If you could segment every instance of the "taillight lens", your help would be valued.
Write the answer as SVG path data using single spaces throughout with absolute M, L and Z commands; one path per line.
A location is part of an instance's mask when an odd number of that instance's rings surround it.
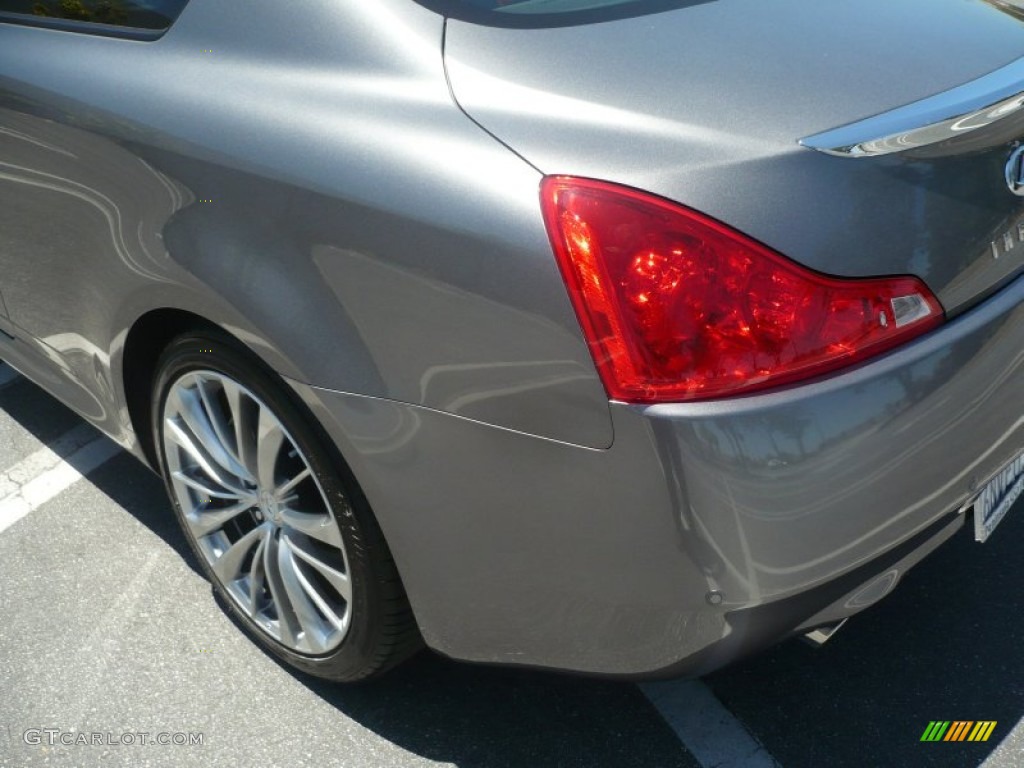
M 567 177 L 546 177 L 542 183 L 542 207 L 550 238 L 577 314 L 609 397 L 633 403 L 688 401 L 742 393 L 816 376 L 877 354 L 937 326 L 944 319 L 941 305 L 919 279 L 907 276 L 863 279 L 834 278 L 811 271 L 724 225 L 693 210 L 640 191 L 600 181 Z

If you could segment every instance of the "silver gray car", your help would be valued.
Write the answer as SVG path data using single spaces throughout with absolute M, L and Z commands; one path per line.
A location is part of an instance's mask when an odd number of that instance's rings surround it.
M 185 535 L 223 602 L 259 645 L 298 669 L 345 682 L 384 672 L 424 645 L 456 659 L 635 677 L 698 675 L 795 633 L 825 639 L 842 621 L 887 595 L 917 561 L 965 526 L 984 542 L 1024 487 L 1024 2 L 1013 0 L 571 0 L 0 0 L 0 356 L 161 474 Z

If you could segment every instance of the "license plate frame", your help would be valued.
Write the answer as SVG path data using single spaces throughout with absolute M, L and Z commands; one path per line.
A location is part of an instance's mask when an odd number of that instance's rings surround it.
M 975 533 L 975 540 L 983 544 L 992 534 L 1005 517 L 1007 512 L 1024 493 L 1024 451 L 1007 464 L 993 477 L 988 482 L 982 490 L 975 498 L 973 509 Z

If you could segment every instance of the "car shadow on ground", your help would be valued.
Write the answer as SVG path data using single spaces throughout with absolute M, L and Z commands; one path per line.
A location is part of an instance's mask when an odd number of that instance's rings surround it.
M 323 700 L 349 718 L 415 755 L 468 768 L 479 766 L 660 766 L 666 768 L 693 768 L 696 764 L 636 685 L 620 682 L 601 681 L 534 671 L 458 664 L 426 650 L 376 681 L 350 685 L 332 684 L 295 671 L 268 654 L 268 658 Z M 164 542 L 196 574 L 203 574 L 175 518 L 160 478 L 134 458 L 123 452 L 89 474 L 86 480 Z M 45 445 L 81 424 L 80 418 L 34 385 L 21 378 L 0 389 L 0 409 Z
M 626 683 L 590 680 L 550 673 L 459 664 L 426 652 L 376 682 L 347 687 L 306 679 L 308 688 L 353 719 L 395 743 L 426 758 L 463 767 L 504 766 L 696 766 L 694 762 L 636 686 Z
M 159 537 L 172 549 L 197 573 L 202 574 L 193 558 L 187 542 L 181 534 L 160 478 L 125 452 L 89 474 L 89 481 Z M 79 416 L 29 381 L 20 378 L 0 388 L 0 409 L 44 444 L 50 444 L 61 435 L 83 423 Z M 75 459 L 73 455 L 64 458 L 74 467 Z
M 1024 504 L 1017 505 L 986 545 L 977 545 L 966 529 L 915 568 L 887 599 L 856 617 L 820 650 L 791 641 L 705 678 L 705 682 L 786 768 L 809 766 L 980 766 L 1024 715 L 1024 569 L 1020 568 L 1019 542 L 1024 540 Z M 459 664 L 426 651 L 378 681 L 346 686 L 327 683 L 279 665 L 324 702 L 394 744 L 426 759 L 463 766 L 692 766 L 696 764 L 635 685 L 535 671 Z M 89 475 L 89 481 L 173 549 L 194 572 L 201 572 L 173 516 L 160 479 L 125 453 Z M 49 442 L 81 420 L 26 381 L 0 388 L 0 407 L 42 442 Z M 987 743 L 921 743 L 921 734 L 932 720 L 995 720 L 998 724 Z M 1021 764 L 1007 754 L 1005 768 Z
M 706 678 L 706 682 L 733 712 L 746 721 L 772 754 L 787 768 L 802 766 L 980 766 L 1024 716 L 1024 571 L 1021 567 L 1020 541 L 1024 540 L 1024 504 L 1018 503 L 985 545 L 974 542 L 971 520 L 954 538 L 913 569 L 890 596 L 853 619 L 820 650 L 792 641 Z M 984 743 L 920 742 L 926 728 L 931 721 L 998 721 L 990 739 Z M 996 765 L 1010 767 L 1024 762 L 1007 751 Z
M 551 766 L 695 768 L 696 764 L 637 686 L 624 682 L 603 681 L 528 670 L 456 663 L 426 650 L 378 680 L 351 685 L 333 684 L 293 670 L 271 655 L 265 656 L 342 714 L 406 750 L 427 759 L 468 768 L 500 766 Z M 176 522 L 159 479 L 135 460 L 123 455 L 89 476 L 89 480 L 168 544 L 196 573 L 202 573 Z M 224 611 L 240 632 L 244 631 L 232 613 Z M 211 598 L 223 604 L 211 588 Z

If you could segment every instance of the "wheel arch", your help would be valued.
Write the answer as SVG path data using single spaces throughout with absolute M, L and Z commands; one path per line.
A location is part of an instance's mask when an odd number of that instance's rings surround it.
M 150 311 L 138 318 L 129 330 L 124 342 L 121 364 L 121 382 L 124 389 L 124 399 L 130 424 L 136 436 L 141 453 L 151 468 L 157 469 L 159 465 L 151 421 L 151 401 L 153 384 L 157 371 L 157 365 L 162 352 L 174 338 L 188 331 L 206 329 L 227 332 L 223 327 L 201 316 L 185 310 L 172 308 L 163 308 Z
M 292 354 L 286 354 L 287 345 L 280 343 L 280 329 L 262 329 L 213 293 L 178 291 L 171 295 L 165 285 L 135 294 L 131 302 L 122 307 L 114 324 L 119 331 L 112 335 L 110 356 L 111 374 L 115 387 L 121 388 L 117 395 L 124 408 L 123 427 L 133 433 L 136 444 L 135 453 L 154 469 L 158 466 L 149 414 L 151 393 L 159 357 L 172 339 L 188 331 L 211 330 L 226 334 L 278 375 L 302 382 L 310 381 Z M 203 310 L 216 309 L 211 313 Z

